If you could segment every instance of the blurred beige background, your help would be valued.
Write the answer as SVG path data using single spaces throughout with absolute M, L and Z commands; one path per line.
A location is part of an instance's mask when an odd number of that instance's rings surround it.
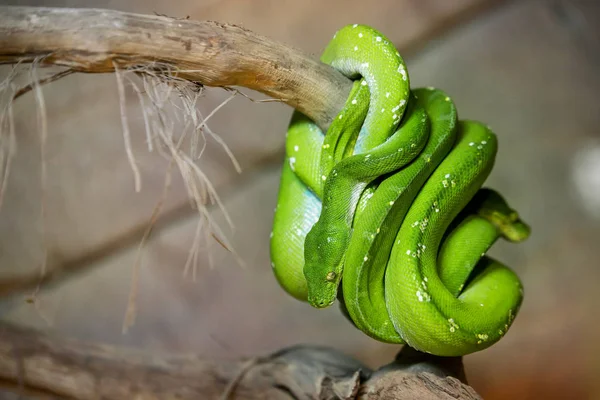
M 385 0 L 375 2 L 263 0 L 127 1 L 9 1 L 4 4 L 110 8 L 119 10 L 234 23 L 317 56 L 339 27 L 355 22 L 373 25 L 395 42 L 407 60 L 413 86 L 439 86 L 452 96 L 462 117 L 488 122 L 499 135 L 500 148 L 495 168 L 487 184 L 501 191 L 533 227 L 533 236 L 522 245 L 496 244 L 491 254 L 515 268 L 525 284 L 525 303 L 508 335 L 492 348 L 464 358 L 471 385 L 487 399 L 600 398 L 600 352 L 598 319 L 600 268 L 600 141 L 599 75 L 600 7 L 593 1 Z M 242 267 L 214 241 L 199 259 L 197 281 L 182 275 L 195 232 L 197 216 L 189 206 L 181 180 L 175 176 L 162 219 L 146 249 L 139 284 L 137 321 L 127 334 L 121 333 L 137 246 L 163 187 L 166 162 L 146 148 L 141 110 L 134 92 L 127 91 L 127 106 L 134 150 L 142 175 L 142 192 L 135 193 L 133 178 L 124 150 L 116 76 L 77 74 L 43 87 L 48 117 L 48 165 L 46 241 L 49 268 L 81 264 L 83 272 L 40 292 L 38 310 L 18 295 L 0 303 L 0 318 L 81 339 L 160 350 L 198 353 L 207 357 L 228 358 L 256 355 L 301 342 L 334 346 L 375 367 L 391 361 L 399 348 L 378 343 L 354 330 L 334 307 L 320 312 L 290 298 L 278 287 L 271 272 L 268 243 L 279 178 L 285 131 L 292 109 L 278 103 L 253 103 L 238 95 L 210 120 L 209 127 L 221 136 L 239 160 L 244 172 L 238 175 L 222 148 L 212 140 L 200 164 L 217 188 L 233 220 L 236 230 L 224 230 L 246 265 Z M 34 97 L 28 94 L 17 101 L 15 108 L 18 149 L 0 216 L 0 279 L 38 271 L 43 255 L 43 231 L 40 216 L 40 150 Z M 205 116 L 230 95 L 221 90 L 209 88 L 198 104 Z M 214 217 L 226 227 L 217 209 Z M 215 266 L 210 268 L 206 254 L 211 256 Z

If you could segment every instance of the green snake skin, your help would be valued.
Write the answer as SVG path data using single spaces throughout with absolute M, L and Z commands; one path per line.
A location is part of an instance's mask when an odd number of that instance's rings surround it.
M 392 44 L 378 31 L 363 25 L 349 25 L 338 31 L 322 55 L 322 60 L 355 82 L 345 105 L 325 134 L 308 118 L 295 111 L 287 133 L 286 152 L 271 240 L 272 267 L 279 284 L 291 295 L 318 308 L 328 307 L 338 298 L 343 311 L 358 329 L 377 340 L 390 343 L 404 343 L 420 351 L 443 356 L 464 355 L 487 348 L 505 335 L 521 305 L 523 294 L 521 282 L 509 268 L 484 255 L 499 237 L 516 243 L 529 237 L 529 228 L 495 191 L 481 187 L 493 167 L 497 148 L 496 135 L 480 122 L 459 120 L 452 99 L 440 90 L 432 88 L 412 89 L 406 65 Z

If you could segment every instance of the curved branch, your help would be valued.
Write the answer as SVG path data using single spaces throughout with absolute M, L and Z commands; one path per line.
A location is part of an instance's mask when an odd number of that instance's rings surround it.
M 437 358 L 433 360 L 422 354 L 405 354 L 405 348 L 400 352 L 398 360 L 374 372 L 352 358 L 328 348 L 315 346 L 295 346 L 255 360 L 221 362 L 204 360 L 196 356 L 182 356 L 149 354 L 131 350 L 50 337 L 28 329 L 0 323 L 0 385 L 12 391 L 56 398 L 93 399 L 104 398 L 117 399 L 217 399 L 221 398 L 250 399 L 356 399 L 481 399 L 473 389 L 452 376 L 463 370 L 460 358 Z
M 351 89 L 351 81 L 332 68 L 294 49 L 240 27 L 209 21 L 200 22 L 173 18 L 120 12 L 112 10 L 0 6 L 0 63 L 30 62 L 41 58 L 43 64 L 66 66 L 79 72 L 102 73 L 114 71 L 114 63 L 120 68 L 154 64 L 168 67 L 179 77 L 208 86 L 241 86 L 255 90 L 282 101 L 307 115 L 325 129 L 342 107 Z

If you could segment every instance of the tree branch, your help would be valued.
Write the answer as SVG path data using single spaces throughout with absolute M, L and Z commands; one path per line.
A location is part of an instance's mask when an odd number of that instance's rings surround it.
M 282 101 L 307 115 L 325 129 L 342 107 L 351 89 L 351 81 L 332 68 L 294 49 L 237 26 L 208 21 L 201 22 L 164 17 L 120 12 L 112 10 L 0 6 L 0 63 L 30 62 L 41 57 L 41 63 L 65 66 L 80 72 L 97 73 L 114 72 L 114 63 L 121 69 L 143 65 L 154 65 L 159 70 L 167 68 L 179 77 L 208 86 L 241 86 L 255 90 Z
M 207 361 L 195 356 L 164 356 L 108 346 L 50 337 L 31 330 L 0 322 L 0 385 L 13 391 L 41 396 L 82 399 L 199 399 L 217 399 L 225 397 L 240 399 L 356 399 L 480 399 L 473 389 L 451 376 L 462 373 L 460 358 L 441 358 L 423 355 L 409 349 L 400 353 L 398 360 L 375 372 L 353 359 L 329 348 L 310 346 L 295 346 L 258 359 L 234 361 Z

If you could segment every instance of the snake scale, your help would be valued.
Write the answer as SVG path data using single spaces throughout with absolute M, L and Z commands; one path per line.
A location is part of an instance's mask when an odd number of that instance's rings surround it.
M 518 243 L 529 236 L 529 228 L 497 192 L 482 186 L 493 166 L 497 149 L 497 136 L 485 125 L 475 121 L 459 120 L 452 99 L 443 91 L 433 88 L 411 89 L 407 66 L 390 41 L 375 29 L 364 25 L 348 25 L 337 32 L 320 59 L 354 81 L 352 89 L 344 107 L 324 134 L 315 123 L 297 111 L 293 114 L 286 136 L 286 151 L 271 238 L 271 256 L 273 271 L 279 283 L 289 294 L 318 308 L 328 307 L 338 298 L 344 313 L 358 329 L 381 342 L 406 344 L 420 351 L 442 356 L 464 355 L 487 348 L 506 334 L 522 303 L 523 291 L 521 281 L 510 268 L 484 255 L 499 237 Z

